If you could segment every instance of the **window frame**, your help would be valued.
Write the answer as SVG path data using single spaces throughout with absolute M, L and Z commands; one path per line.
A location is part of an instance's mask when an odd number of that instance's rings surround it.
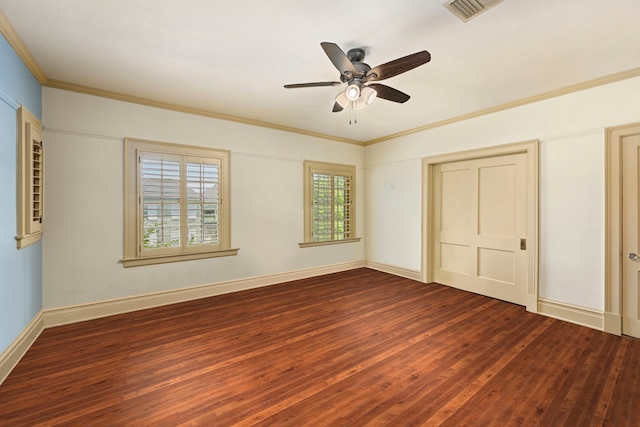
M 304 242 L 298 244 L 302 248 L 329 245 L 358 242 L 362 239 L 355 236 L 357 231 L 356 224 L 356 167 L 351 165 L 313 161 L 305 160 L 303 165 L 304 173 Z M 351 184 L 349 211 L 350 223 L 350 237 L 343 239 L 335 240 L 313 241 L 313 174 L 317 173 L 329 175 L 333 178 L 336 176 L 349 176 Z
M 42 139 L 42 124 L 25 106 L 19 106 L 17 113 L 17 201 L 17 232 L 16 239 L 17 249 L 23 248 L 40 240 L 43 233 L 44 203 L 44 186 L 45 182 L 44 169 L 45 154 Z M 34 150 L 35 145 L 39 147 Z
M 130 267 L 236 255 L 239 249 L 231 249 L 230 173 L 230 152 L 226 150 L 130 138 L 124 139 L 125 186 L 124 221 L 124 257 L 121 261 L 125 267 Z M 150 157 L 159 156 L 179 158 L 184 165 L 200 160 L 205 164 L 217 164 L 219 168 L 218 229 L 218 244 L 192 246 L 187 245 L 186 239 L 182 240 L 180 246 L 169 250 L 144 248 L 143 206 L 142 199 L 140 174 L 141 170 L 141 158 L 146 155 Z M 182 171 L 180 181 L 180 224 L 187 224 L 186 196 L 186 171 Z

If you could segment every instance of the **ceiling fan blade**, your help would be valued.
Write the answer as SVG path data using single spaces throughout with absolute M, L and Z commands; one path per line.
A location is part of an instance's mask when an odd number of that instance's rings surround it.
M 332 112 L 338 112 L 343 111 L 344 108 L 337 102 L 335 102 L 333 107 Z
M 339 82 L 334 82 L 336 81 L 332 82 L 318 82 L 304 83 L 288 84 L 284 85 L 284 88 L 298 88 L 313 87 L 334 86 L 340 85 L 343 83 Z
M 410 96 L 398 90 L 388 86 L 381 84 L 372 83 L 366 86 L 373 88 L 377 93 L 377 97 L 383 99 L 389 100 L 394 102 L 403 103 L 409 100 Z
M 335 67 L 340 71 L 341 75 L 348 73 L 355 74 L 356 70 L 355 68 L 347 56 L 335 43 L 329 42 L 322 42 L 321 45 L 326 54 L 329 58 Z
M 424 64 L 430 61 L 431 57 L 430 53 L 425 50 L 425 51 L 418 52 L 389 62 L 376 67 L 367 72 L 366 78 L 372 80 L 381 80 L 389 78 L 408 71 Z

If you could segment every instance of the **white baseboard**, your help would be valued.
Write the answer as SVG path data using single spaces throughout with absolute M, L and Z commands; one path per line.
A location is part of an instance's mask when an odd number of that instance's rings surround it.
M 42 311 L 39 311 L 36 315 L 22 332 L 9 346 L 5 351 L 0 354 L 0 383 L 1 385 L 35 341 L 44 329 L 44 325 Z
M 395 266 L 371 261 L 366 261 L 366 267 L 398 276 L 418 281 L 422 281 L 422 276 L 421 271 L 417 270 L 409 269 L 402 267 Z
M 596 310 L 542 298 L 538 298 L 538 314 L 544 315 L 550 317 L 565 321 L 599 330 L 604 332 L 605 320 L 604 312 Z
M 357 261 L 274 274 L 235 280 L 187 288 L 141 295 L 125 298 L 58 308 L 47 309 L 43 311 L 44 327 L 50 327 L 57 326 L 150 308 L 193 300 L 203 298 L 296 280 L 358 268 L 365 267 L 365 261 Z

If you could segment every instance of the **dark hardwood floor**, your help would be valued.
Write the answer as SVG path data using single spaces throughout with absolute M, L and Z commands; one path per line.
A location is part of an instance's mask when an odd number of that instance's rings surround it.
M 338 426 L 384 425 L 509 426 L 636 426 L 640 425 L 640 340 L 616 336 L 526 312 L 522 307 L 434 284 L 424 284 L 367 269 L 361 269 L 49 329 L 44 331 L 0 388 L 0 426 L 62 425 L 67 426 L 174 426 L 179 425 Z

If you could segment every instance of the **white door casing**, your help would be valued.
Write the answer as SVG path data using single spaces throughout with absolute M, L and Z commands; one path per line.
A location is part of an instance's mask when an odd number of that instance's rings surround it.
M 639 196 L 640 186 L 640 133 L 627 135 L 621 137 L 622 149 L 622 257 L 622 333 L 640 338 L 640 229 L 639 225 L 640 216 L 639 212 L 640 204 Z
M 629 292 L 625 275 L 631 272 L 629 268 L 634 263 L 628 263 L 628 254 L 633 251 L 625 246 L 630 239 L 624 236 L 628 234 L 629 225 L 625 225 L 624 205 L 632 203 L 635 196 L 624 196 L 625 191 L 630 191 L 629 187 L 638 186 L 637 182 L 628 181 L 633 173 L 625 178 L 623 148 L 623 143 L 633 141 L 629 138 L 640 134 L 640 122 L 606 129 L 606 178 L 605 195 L 606 199 L 605 222 L 605 286 L 604 331 L 619 335 L 623 333 L 629 333 L 626 327 L 623 332 L 623 323 L 629 323 L 622 319 L 628 314 L 624 308 Z M 625 179 L 629 182 L 623 186 Z M 625 198 L 631 197 L 630 202 Z

